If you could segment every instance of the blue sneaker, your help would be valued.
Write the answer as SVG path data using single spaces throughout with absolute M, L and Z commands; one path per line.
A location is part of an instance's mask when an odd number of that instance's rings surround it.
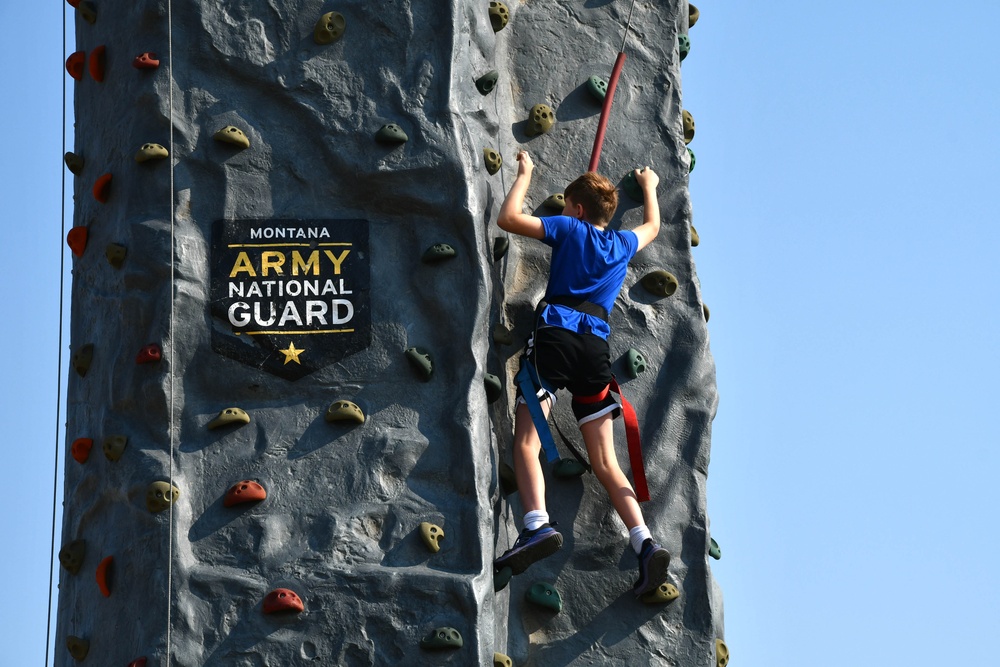
M 533 563 L 556 552 L 563 546 L 563 536 L 549 524 L 545 523 L 537 529 L 532 531 L 527 529 L 522 530 L 514 545 L 501 556 L 494 561 L 494 567 L 497 572 L 505 567 L 509 567 L 514 575 L 520 574 Z
M 638 556 L 639 564 L 639 578 L 633 588 L 636 598 L 656 589 L 667 580 L 670 553 L 660 545 L 647 538 L 643 543 L 641 551 Z

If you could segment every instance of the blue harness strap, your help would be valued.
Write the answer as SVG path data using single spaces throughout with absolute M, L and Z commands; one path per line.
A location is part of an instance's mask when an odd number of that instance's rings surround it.
M 515 378 L 528 409 L 546 455 L 549 462 L 559 461 L 560 457 L 543 411 L 536 393 L 536 384 L 533 379 L 532 374 L 537 378 L 537 373 L 527 356 L 521 359 L 521 367 Z M 541 381 L 539 377 L 537 385 L 541 387 Z

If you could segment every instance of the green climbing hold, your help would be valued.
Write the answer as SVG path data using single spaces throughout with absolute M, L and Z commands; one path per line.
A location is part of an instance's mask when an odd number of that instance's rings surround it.
M 71 635 L 66 637 L 66 646 L 69 653 L 72 658 L 77 661 L 83 661 L 87 656 L 90 646 L 88 640 Z
M 475 83 L 477 90 L 484 96 L 490 93 L 494 90 L 498 80 L 499 74 L 497 70 L 491 70 L 477 79 Z
M 217 417 L 208 423 L 207 428 L 211 430 L 234 424 L 243 425 L 250 423 L 250 416 L 246 411 L 238 407 L 231 407 L 222 410 Z
M 325 415 L 325 421 L 330 422 L 351 421 L 360 424 L 365 423 L 365 415 L 359 406 L 351 401 L 343 400 L 338 400 L 331 404 Z
M 682 110 L 682 115 L 683 135 L 685 144 L 691 143 L 695 135 L 695 125 L 693 117 L 689 111 L 685 109 L 686 110 Z
M 626 370 L 630 377 L 635 378 L 641 373 L 646 370 L 646 361 L 641 353 L 633 348 L 630 348 L 627 353 Z
M 484 374 L 484 385 L 488 403 L 493 403 L 501 397 L 503 392 L 502 384 L 498 376 L 488 373 Z
M 86 541 L 82 539 L 78 539 L 63 547 L 58 554 L 58 558 L 61 565 L 72 574 L 77 574 L 81 568 L 86 555 L 87 548 Z
M 167 158 L 169 154 L 168 150 L 162 145 L 154 143 L 146 143 L 141 146 L 135 156 L 135 160 L 140 163 L 152 160 L 157 160 Z
M 432 246 L 423 253 L 421 260 L 424 263 L 436 263 L 447 259 L 456 257 L 457 253 L 451 245 L 444 243 L 440 243 Z
M 463 647 L 463 642 L 461 634 L 456 629 L 449 627 L 438 627 L 426 636 L 419 642 L 422 649 L 431 650 L 456 649 Z
M 693 225 L 690 225 L 691 239 L 691 246 L 694 247 L 698 246 L 700 243 L 700 237 L 696 229 Z
M 429 381 L 433 373 L 433 360 L 429 352 L 420 348 L 412 347 L 405 350 L 405 355 L 415 370 L 420 374 L 424 381 Z
M 706 322 L 708 322 L 710 317 L 710 311 L 707 305 L 707 304 L 702 303 L 703 315 Z
M 648 274 L 641 279 L 641 283 L 644 288 L 653 295 L 663 297 L 669 297 L 675 292 L 679 285 L 677 278 L 670 273 L 664 270 L 657 270 Z
M 216 132 L 213 136 L 215 140 L 245 149 L 250 148 L 250 142 L 246 134 L 240 129 L 234 126 L 229 125 Z
M 375 135 L 375 140 L 380 143 L 387 144 L 400 144 L 408 141 L 408 136 L 399 125 L 391 123 L 382 126 Z
M 710 543 L 709 554 L 713 559 L 720 560 L 722 556 L 721 549 L 720 547 L 714 538 L 710 538 Z
M 526 130 L 526 134 L 531 137 L 548 132 L 554 126 L 555 120 L 555 115 L 553 110 L 547 104 L 537 104 L 532 107 L 530 111 Z
M 543 582 L 537 582 L 526 591 L 525 598 L 530 603 L 559 612 L 562 606 L 561 598 L 555 587 L 550 584 Z
M 85 164 L 85 159 L 71 152 L 67 152 L 64 156 L 64 160 L 67 167 L 73 174 L 78 175 L 82 172 Z
M 82 377 L 86 376 L 92 364 L 93 358 L 94 345 L 90 343 L 86 343 L 79 348 L 72 354 L 71 360 L 71 364 L 76 372 Z
M 664 583 L 657 588 L 641 596 L 641 602 L 648 604 L 662 604 L 671 602 L 679 597 L 679 591 L 672 584 Z
M 586 473 L 586 469 L 582 463 L 576 459 L 562 458 L 553 465 L 552 472 L 555 477 L 563 479 L 570 479 L 579 477 Z
M 508 566 L 503 568 L 498 572 L 494 572 L 494 589 L 496 593 L 504 589 L 509 583 L 513 575 L 512 569 Z
M 506 26 L 509 20 L 509 11 L 507 7 L 503 2 L 495 1 L 489 2 L 489 16 L 491 23 L 494 32 L 498 32 Z
M 106 248 L 105 255 L 107 260 L 112 267 L 119 269 L 123 266 L 127 253 L 126 247 L 118 244 L 111 243 Z
M 153 483 L 147 488 L 146 499 L 146 507 L 152 513 L 157 513 L 167 509 L 179 498 L 180 492 L 178 488 L 165 481 L 158 481 Z
M 499 153 L 491 148 L 484 148 L 483 151 L 485 164 L 488 172 L 491 175 L 496 174 L 500 169 L 503 163 L 502 158 Z
M 689 20 L 688 25 L 689 28 L 694 26 L 700 16 L 700 13 L 698 9 L 695 5 L 689 3 L 688 10 L 689 8 L 688 16 Z
M 115 463 L 121 459 L 127 446 L 128 440 L 126 436 L 122 435 L 113 435 L 105 438 L 102 444 L 102 450 L 108 460 Z
M 518 491 L 518 486 L 515 473 L 512 467 L 505 462 L 501 462 L 498 467 L 498 476 L 505 496 Z
M 722 639 L 716 639 L 716 663 L 717 667 L 726 667 L 728 664 L 730 656 L 729 649 Z
M 587 82 L 587 90 L 597 101 L 602 102 L 605 100 L 608 86 L 608 82 L 602 78 L 595 75 L 589 78 Z
M 336 11 L 323 14 L 318 21 L 314 29 L 314 41 L 319 44 L 324 45 L 329 44 L 341 38 L 346 30 L 346 20 L 344 16 Z
M 440 542 L 445 536 L 442 528 L 434 524 L 427 522 L 420 523 L 420 530 L 421 536 L 425 544 L 431 552 L 436 553 L 440 552 Z
M 644 202 L 644 198 L 642 190 L 638 183 L 634 170 L 630 170 L 622 179 L 622 189 L 629 198 L 640 203 Z
M 562 211 L 565 207 L 565 197 L 563 193 L 556 193 L 551 195 L 543 201 L 542 206 L 545 208 L 555 211 Z
M 692 149 L 689 146 L 687 149 L 689 156 L 689 173 L 691 173 L 695 167 L 696 159 L 695 155 Z
M 509 237 L 495 237 L 493 245 L 493 260 L 498 261 L 504 257 L 509 248 Z
M 497 324 L 493 330 L 493 339 L 496 344 L 501 345 L 512 345 L 514 341 L 512 332 L 504 327 L 502 324 Z
M 682 61 L 686 58 L 690 51 L 691 45 L 689 36 L 685 34 L 678 35 L 678 48 L 680 61 Z
M 495 652 L 493 660 L 493 667 L 513 667 L 513 662 L 511 658 L 506 655 L 501 653 Z
M 97 17 L 97 10 L 95 4 L 87 0 L 84 0 L 77 5 L 77 8 L 81 16 L 87 23 L 92 25 L 96 23 Z

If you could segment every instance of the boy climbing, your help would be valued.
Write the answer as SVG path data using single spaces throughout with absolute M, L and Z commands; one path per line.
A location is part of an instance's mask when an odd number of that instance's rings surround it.
M 636 495 L 618 463 L 613 443 L 613 419 L 620 415 L 620 408 L 608 391 L 611 375 L 608 316 L 622 287 L 630 259 L 657 236 L 660 225 L 656 188 L 660 178 L 649 167 L 634 172 L 644 197 L 644 223 L 629 232 L 606 229 L 617 207 L 617 190 L 609 180 L 593 172 L 586 173 L 566 187 L 563 215 L 540 218 L 521 212 L 534 166 L 526 150 L 518 152 L 518 173 L 500 209 L 497 224 L 504 231 L 540 240 L 552 248 L 551 266 L 546 293 L 522 362 L 529 370 L 537 398 L 545 417 L 555 402 L 555 390 L 566 387 L 573 396 L 572 406 L 595 474 L 608 493 L 612 505 L 628 529 L 630 542 L 639 559 L 639 578 L 633 589 L 636 597 L 653 590 L 666 580 L 670 554 L 653 540 L 643 518 Z M 519 390 L 515 418 L 513 450 L 514 469 L 524 514 L 524 528 L 512 547 L 493 562 L 497 571 L 509 566 L 513 574 L 520 574 L 532 563 L 561 549 L 563 536 L 550 525 L 546 509 L 544 480 L 539 458 L 541 442 L 523 393 Z

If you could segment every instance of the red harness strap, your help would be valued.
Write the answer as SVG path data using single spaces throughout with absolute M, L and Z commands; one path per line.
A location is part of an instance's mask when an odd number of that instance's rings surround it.
M 637 416 L 634 409 L 624 396 L 615 378 L 612 376 L 611 383 L 600 393 L 588 396 L 574 396 L 573 400 L 582 403 L 593 403 L 603 400 L 611 390 L 620 397 L 627 441 L 631 468 L 633 476 L 636 495 L 639 502 L 645 502 L 650 499 L 645 475 L 641 446 L 639 426 Z

